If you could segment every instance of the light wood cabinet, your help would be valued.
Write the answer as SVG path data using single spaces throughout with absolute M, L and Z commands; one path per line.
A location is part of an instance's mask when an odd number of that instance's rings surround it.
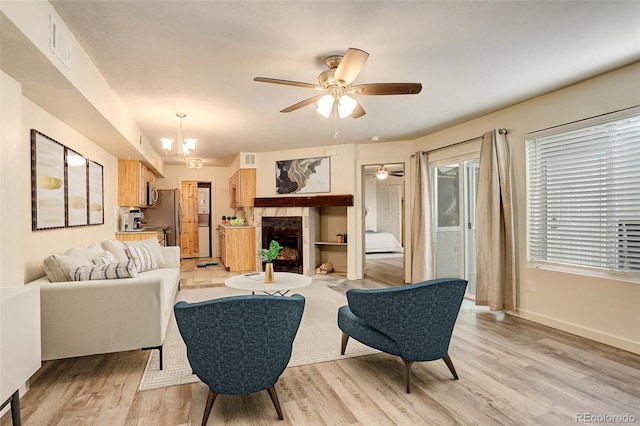
M 248 207 L 253 207 L 256 193 L 256 169 L 239 169 L 229 180 L 229 190 L 230 204 L 231 208 Z
M 155 186 L 155 174 L 141 162 L 137 160 L 128 160 L 118 159 L 118 205 L 129 207 L 146 207 L 147 197 L 146 190 L 148 182 Z
M 219 246 L 221 251 L 220 256 L 224 265 L 228 270 L 233 272 L 240 271 L 254 271 L 256 268 L 255 227 L 219 227 L 219 234 L 220 241 Z
M 116 233 L 115 238 L 120 241 L 139 241 L 146 240 L 152 238 L 157 238 L 158 241 L 162 246 L 164 242 L 164 236 L 162 231 L 138 231 L 134 232 L 120 232 Z
M 181 257 L 197 257 L 199 253 L 198 218 L 198 183 L 194 181 L 183 181 L 181 193 L 182 215 L 182 230 L 180 238 Z

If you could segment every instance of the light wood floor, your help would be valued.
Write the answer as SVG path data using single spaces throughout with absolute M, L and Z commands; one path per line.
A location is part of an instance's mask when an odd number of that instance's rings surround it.
M 587 413 L 598 415 L 633 415 L 637 424 L 640 420 L 640 356 L 510 316 L 474 307 L 470 301 L 465 301 L 458 319 L 449 352 L 461 380 L 453 380 L 443 361 L 416 363 L 413 368 L 412 393 L 406 394 L 404 388 L 404 367 L 399 358 L 384 354 L 378 354 L 286 369 L 276 387 L 286 419 L 280 422 L 266 392 L 242 396 L 220 396 L 215 403 L 208 424 L 251 425 L 446 425 L 450 424 L 479 425 L 576 425 L 576 415 Z M 207 394 L 207 386 L 199 383 L 141 392 L 138 388 L 149 352 L 139 350 L 119 353 L 45 362 L 32 379 L 30 391 L 21 399 L 23 425 L 200 425 Z M 226 272 L 213 268 L 201 271 L 193 268 L 192 260 L 183 263 L 183 289 L 207 285 L 206 276 L 218 278 Z M 364 280 L 347 282 L 349 287 L 379 287 L 380 283 Z M 10 424 L 10 415 L 5 415 L 0 422 L 2 426 Z

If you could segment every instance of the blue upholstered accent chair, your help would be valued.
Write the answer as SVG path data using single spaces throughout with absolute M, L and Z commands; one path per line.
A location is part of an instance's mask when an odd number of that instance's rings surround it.
M 456 380 L 458 377 L 448 353 L 448 349 L 453 330 L 465 292 L 467 281 L 455 278 L 432 280 L 400 287 L 367 290 L 355 289 L 347 291 L 348 304 L 338 309 L 338 326 L 343 331 L 341 352 L 343 356 L 350 336 L 366 345 L 387 353 L 399 356 L 404 360 L 406 375 L 406 392 L 410 394 L 410 383 L 411 367 L 414 362 L 443 359 Z
M 279 297 L 263 295 L 227 297 L 196 303 L 179 302 L 173 307 L 179 330 L 186 345 L 188 358 L 193 372 L 210 388 L 201 425 L 206 424 L 214 402 L 218 394 L 247 394 L 267 389 L 280 420 L 283 419 L 275 388 L 275 384 L 285 369 L 291 356 L 293 342 L 301 320 L 305 303 L 304 296 Z

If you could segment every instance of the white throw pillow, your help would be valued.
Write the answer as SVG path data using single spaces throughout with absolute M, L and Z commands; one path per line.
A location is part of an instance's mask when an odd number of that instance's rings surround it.
M 101 246 L 96 243 L 94 243 L 89 246 L 85 248 L 72 248 L 66 251 L 64 255 L 75 254 L 80 254 L 86 257 L 90 262 L 104 251 Z
M 100 255 L 96 257 L 92 260 L 92 264 L 97 265 L 116 263 L 118 262 L 118 261 L 113 254 L 107 251 L 103 251 Z
M 127 261 L 128 257 L 125 251 L 125 245 L 121 241 L 115 240 L 104 240 L 101 244 L 102 248 L 106 251 L 111 252 L 118 261 L 118 262 Z
M 138 273 L 135 264 L 131 259 L 125 262 L 121 262 L 97 265 L 89 265 L 81 266 L 73 270 L 71 275 L 72 281 L 102 280 L 107 279 L 133 278 L 137 277 Z
M 167 264 L 162 251 L 161 246 L 156 238 L 151 238 L 146 240 L 136 241 L 128 241 L 124 243 L 127 247 L 134 246 L 139 246 L 143 245 L 148 247 L 150 251 L 155 258 L 158 264 L 158 267 L 163 268 L 167 266 Z
M 143 272 L 154 269 L 158 269 L 158 263 L 155 258 L 151 253 L 150 249 L 145 245 L 139 245 L 137 246 L 134 245 L 130 246 L 126 246 L 125 250 L 129 258 L 134 261 L 138 272 Z
M 71 281 L 71 272 L 78 267 L 92 264 L 81 251 L 72 251 L 68 254 L 61 255 L 59 254 L 51 255 L 44 259 L 44 270 L 48 278 L 52 282 L 58 282 Z

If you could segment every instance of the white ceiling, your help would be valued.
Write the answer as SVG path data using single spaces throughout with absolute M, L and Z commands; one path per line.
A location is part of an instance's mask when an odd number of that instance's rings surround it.
M 592 1 L 338 1 L 88 1 L 50 1 L 151 142 L 160 151 L 159 137 L 176 137 L 178 122 L 175 112 L 185 112 L 184 136 L 199 139 L 195 152 L 209 164 L 228 163 L 234 154 L 337 144 L 370 143 L 374 135 L 383 141 L 411 139 L 636 61 L 640 59 L 640 2 Z M 384 96 L 362 96 L 358 98 L 368 114 L 358 119 L 344 118 L 337 123 L 338 137 L 334 140 L 334 120 L 319 116 L 312 105 L 284 115 L 279 110 L 318 93 L 309 89 L 254 82 L 256 76 L 316 83 L 318 74 L 325 69 L 324 56 L 343 53 L 349 46 L 365 50 L 371 55 L 354 83 L 421 82 L 424 90 L 418 95 Z

